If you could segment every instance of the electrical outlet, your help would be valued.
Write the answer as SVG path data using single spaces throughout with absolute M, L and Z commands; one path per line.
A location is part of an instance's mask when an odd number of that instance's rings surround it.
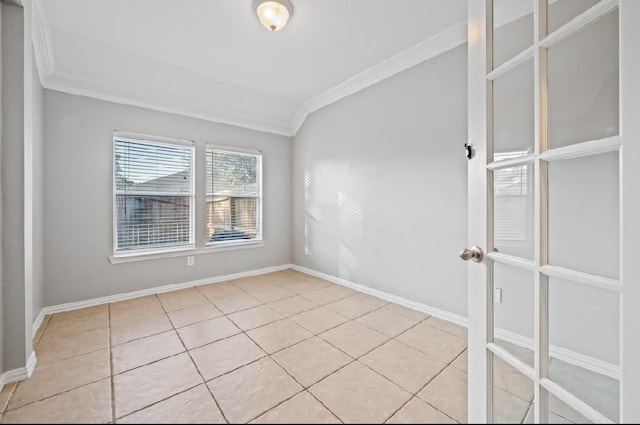
M 493 301 L 497 303 L 502 303 L 502 288 L 496 287 L 498 288 L 494 288 L 493 293 Z
M 195 262 L 195 257 L 193 256 L 188 256 L 187 259 L 187 266 L 194 266 Z

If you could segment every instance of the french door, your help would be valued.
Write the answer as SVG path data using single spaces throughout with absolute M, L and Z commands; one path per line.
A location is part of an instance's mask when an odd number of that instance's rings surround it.
M 469 141 L 471 151 L 468 166 L 469 249 L 460 255 L 469 261 L 469 418 L 470 422 L 548 423 L 628 422 L 640 419 L 640 275 L 631 249 L 640 236 L 640 131 L 640 0 L 469 0 Z

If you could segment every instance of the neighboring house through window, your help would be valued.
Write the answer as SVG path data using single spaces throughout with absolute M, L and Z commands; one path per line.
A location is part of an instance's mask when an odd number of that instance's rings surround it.
M 206 153 L 206 201 L 205 236 L 208 245 L 229 243 L 233 241 L 237 243 L 243 240 L 262 240 L 262 156 L 260 152 L 255 152 L 207 146 Z
M 114 248 L 115 254 L 137 253 L 174 250 L 194 247 L 194 184 L 193 171 L 194 149 L 193 142 L 174 140 L 148 140 L 142 137 L 136 138 L 116 133 L 114 137 Z

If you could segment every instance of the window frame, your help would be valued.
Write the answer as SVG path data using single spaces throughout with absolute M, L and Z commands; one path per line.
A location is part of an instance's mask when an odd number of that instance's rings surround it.
M 204 192 L 205 216 L 203 234 L 206 248 L 212 250 L 236 247 L 240 248 L 253 245 L 261 246 L 264 244 L 263 219 L 263 152 L 258 150 L 211 144 L 205 144 L 205 168 L 204 173 L 205 177 Z M 258 205 L 256 213 L 258 226 L 256 238 L 251 239 L 210 242 L 208 239 L 211 237 L 206 235 L 206 219 L 207 199 L 209 195 L 207 192 L 207 169 L 206 160 L 210 150 L 245 155 L 255 156 L 257 160 L 257 166 L 256 177 L 258 181 Z
M 112 255 L 111 259 L 122 258 L 148 256 L 156 257 L 158 255 L 183 251 L 195 250 L 195 230 L 196 224 L 195 220 L 196 198 L 196 174 L 195 162 L 196 150 L 194 141 L 182 139 L 178 139 L 128 132 L 114 131 L 112 141 Z M 142 248 L 127 250 L 118 250 L 117 196 L 116 169 L 116 146 L 117 140 L 125 140 L 171 145 L 175 145 L 189 148 L 191 152 L 190 163 L 190 195 L 183 195 L 189 199 L 189 243 L 164 247 Z

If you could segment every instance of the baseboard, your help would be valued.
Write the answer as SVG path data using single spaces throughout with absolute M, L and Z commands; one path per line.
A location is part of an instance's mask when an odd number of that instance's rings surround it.
M 608 377 L 616 379 L 620 379 L 620 366 L 609 363 L 602 360 L 575 352 L 566 348 L 550 345 L 549 352 L 550 357 Z M 533 338 L 529 338 L 508 330 L 500 329 L 495 329 L 495 337 L 502 340 L 529 350 L 534 350 L 534 342 Z
M 294 264 L 290 266 L 294 270 L 313 276 L 318 277 L 343 286 L 398 304 L 414 310 L 422 312 L 441 319 L 449 321 L 462 326 L 467 327 L 468 322 L 467 318 L 462 316 L 420 303 L 359 284 L 334 276 L 301 266 Z
M 3 373 L 0 377 L 0 391 L 3 385 L 24 380 L 31 377 L 35 369 L 37 361 L 35 351 L 32 351 L 27 362 L 26 366 L 7 371 Z
M 161 286 L 142 290 L 102 297 L 81 301 L 62 304 L 48 307 L 44 307 L 38 317 L 65 311 L 70 311 L 102 304 L 127 300 L 155 294 L 169 292 L 201 285 L 217 283 L 240 278 L 259 275 L 283 270 L 291 268 L 291 264 L 283 264 L 285 265 L 274 266 L 237 273 L 206 278 L 180 283 Z M 34 331 L 38 331 L 36 325 L 34 321 Z
M 291 268 L 297 271 L 345 286 L 412 309 L 423 312 L 438 318 L 452 322 L 461 326 L 468 327 L 468 318 L 410 300 L 340 278 L 311 269 L 293 264 Z M 550 346 L 549 350 L 552 357 L 567 363 L 616 379 L 620 379 L 620 367 L 589 356 L 583 355 L 561 347 Z M 495 335 L 500 339 L 527 349 L 533 350 L 534 342 L 532 338 L 528 338 L 513 332 L 500 329 L 495 329 Z

